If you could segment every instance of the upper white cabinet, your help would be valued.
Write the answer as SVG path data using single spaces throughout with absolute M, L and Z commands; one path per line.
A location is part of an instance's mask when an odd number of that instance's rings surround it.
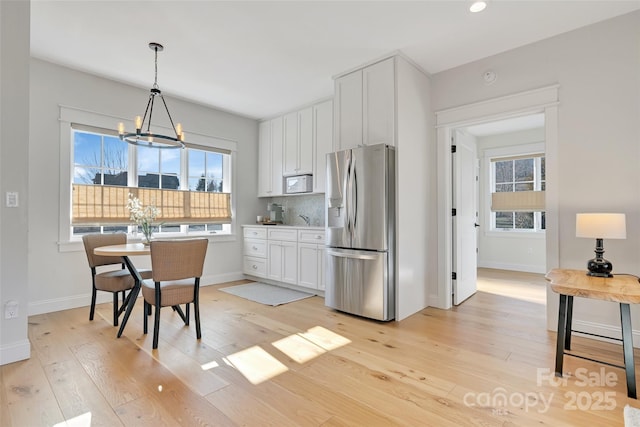
M 333 100 L 328 100 L 313 106 L 313 151 L 314 155 L 313 172 L 313 193 L 324 193 L 326 186 L 326 155 L 333 151 Z
M 326 170 L 326 154 L 333 151 L 333 100 L 330 99 L 267 121 L 260 122 L 259 126 L 258 197 L 271 197 L 283 194 L 283 176 L 313 174 L 313 193 L 321 193 L 325 192 Z
M 259 146 L 258 169 L 258 197 L 265 197 L 278 196 L 283 194 L 282 186 L 283 162 L 283 117 L 279 117 L 259 123 Z
M 335 151 L 352 148 L 362 144 L 362 120 L 363 116 L 362 97 L 362 70 L 358 70 L 335 80 L 334 107 L 334 113 L 335 135 L 334 147 Z
M 313 107 L 307 107 L 307 108 L 294 112 L 288 114 L 284 116 L 284 152 L 283 173 L 285 176 L 303 174 L 311 174 L 313 167 Z
M 363 145 L 372 145 L 382 143 L 395 146 L 396 96 L 395 57 L 391 57 L 340 77 L 335 80 L 335 138 L 334 147 L 336 151 Z

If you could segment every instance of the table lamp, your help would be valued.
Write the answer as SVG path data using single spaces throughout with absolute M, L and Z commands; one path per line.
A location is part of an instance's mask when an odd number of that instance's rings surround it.
M 612 263 L 603 258 L 604 251 L 603 246 L 603 239 L 626 239 L 626 219 L 625 214 L 615 213 L 580 213 L 576 215 L 576 237 L 596 238 L 595 258 L 588 261 L 587 265 L 588 271 L 587 275 L 599 277 L 614 277 L 611 273 L 612 269 Z

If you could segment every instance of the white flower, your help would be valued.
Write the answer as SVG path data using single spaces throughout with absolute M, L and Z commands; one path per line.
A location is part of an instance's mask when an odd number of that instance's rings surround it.
M 139 226 L 141 227 L 144 235 L 149 238 L 151 235 L 153 221 L 160 215 L 160 211 L 155 205 L 150 205 L 143 207 L 139 199 L 130 193 L 126 206 L 130 213 L 130 220 L 135 222 Z

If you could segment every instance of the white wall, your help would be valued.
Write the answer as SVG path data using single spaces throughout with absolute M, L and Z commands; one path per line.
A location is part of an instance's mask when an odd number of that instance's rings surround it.
M 133 87 L 38 60 L 31 59 L 31 100 L 29 162 L 29 266 L 28 284 L 29 292 L 29 312 L 33 314 L 86 305 L 90 303 L 90 273 L 82 246 L 77 244 L 77 251 L 60 253 L 58 246 L 59 204 L 67 202 L 60 199 L 59 180 L 69 174 L 69 170 L 59 170 L 60 146 L 69 142 L 60 140 L 59 105 L 67 106 L 127 119 L 141 113 L 148 98 L 148 89 Z M 187 137 L 190 132 L 225 138 L 237 141 L 237 152 L 235 174 L 235 192 L 237 224 L 253 222 L 259 206 L 257 196 L 257 121 L 168 97 L 165 93 L 172 116 L 183 124 Z M 242 237 L 227 241 L 213 241 L 209 246 L 204 268 L 203 285 L 242 278 Z M 146 256 L 134 261 L 144 268 L 150 262 Z
M 606 257 L 613 262 L 614 271 L 640 275 L 640 175 L 637 170 L 640 159 L 640 25 L 640 12 L 635 12 L 433 75 L 433 104 L 436 111 L 558 83 L 560 87 L 558 113 L 557 181 L 548 183 L 548 188 L 555 186 L 558 196 L 559 265 L 563 268 L 585 269 L 586 260 L 593 257 L 594 241 L 575 238 L 575 213 L 588 211 L 623 212 L 627 214 L 627 239 L 605 241 Z M 578 299 L 574 306 L 574 318 L 578 326 L 585 322 L 596 322 L 594 328 L 619 327 L 619 312 L 616 304 Z M 557 295 L 551 294 L 548 298 L 548 326 L 555 329 L 557 310 Z M 496 71 L 499 77 L 493 85 L 485 86 L 481 75 L 488 69 Z M 640 325 L 639 307 L 632 307 L 632 320 L 637 329 Z
M 540 143 L 544 141 L 544 128 L 477 137 L 478 156 L 480 160 L 479 199 L 479 208 L 481 224 L 478 241 L 478 266 L 498 269 L 542 273 L 546 273 L 546 245 L 544 234 L 538 233 L 532 234 L 512 232 L 499 232 L 490 230 L 490 220 L 491 216 L 490 207 L 490 175 L 487 150 L 534 143 Z
M 30 344 L 27 338 L 28 268 L 29 264 L 27 241 L 29 208 L 28 187 L 29 107 L 29 58 L 30 32 L 29 1 L 0 1 L 0 193 L 2 197 L 0 214 L 0 365 L 28 358 L 30 354 Z M 18 317 L 4 320 L 4 307 L 7 301 L 14 301 L 18 303 Z M 5 207 L 4 198 L 7 191 L 18 192 L 20 206 L 13 208 Z

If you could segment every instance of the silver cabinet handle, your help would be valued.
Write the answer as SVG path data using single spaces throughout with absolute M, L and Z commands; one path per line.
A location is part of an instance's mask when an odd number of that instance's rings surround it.
M 255 246 L 254 246 L 251 248 L 255 251 L 259 249 Z
M 322 239 L 322 236 L 320 235 L 316 235 L 315 238 L 318 239 Z
M 256 265 L 252 265 L 252 268 L 255 270 L 257 270 L 258 267 Z

